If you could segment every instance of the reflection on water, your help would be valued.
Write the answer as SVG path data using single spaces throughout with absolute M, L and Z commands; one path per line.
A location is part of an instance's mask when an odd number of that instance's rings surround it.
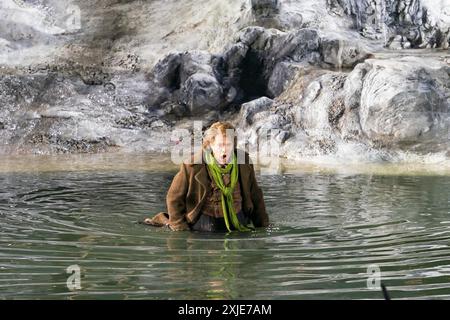
M 381 292 L 367 288 L 367 266 L 375 264 L 380 268 L 384 282 L 393 298 L 450 298 L 450 202 L 449 198 L 450 180 L 448 175 L 347 174 L 311 171 L 258 176 L 264 192 L 272 226 L 250 234 L 210 234 L 190 232 L 175 232 L 146 226 L 136 223 L 144 217 L 165 209 L 165 193 L 174 174 L 174 165 L 161 171 L 137 166 L 131 171 L 119 166 L 115 170 L 77 171 L 20 170 L 0 173 L 0 298 L 48 298 L 75 299 L 98 298 L 199 299 L 305 299 L 382 298 Z M 81 290 L 68 291 L 66 267 L 75 264 L 81 268 Z

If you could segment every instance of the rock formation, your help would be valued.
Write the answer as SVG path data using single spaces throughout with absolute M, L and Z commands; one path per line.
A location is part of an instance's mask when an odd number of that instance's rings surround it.
M 449 152 L 450 66 L 450 5 L 441 0 L 302 0 L 238 0 L 222 1 L 160 0 L 152 2 L 108 0 L 85 1 L 69 0 L 63 3 L 55 0 L 0 0 L 0 153 L 46 153 L 124 151 L 169 151 L 172 145 L 171 132 L 175 129 L 188 127 L 191 120 L 204 120 L 204 126 L 218 119 L 233 121 L 251 143 L 261 144 L 259 133 L 270 130 L 281 146 L 281 155 L 292 158 L 335 153 L 346 145 L 359 145 L 361 150 L 378 150 L 385 160 L 388 153 L 400 151 L 422 153 Z

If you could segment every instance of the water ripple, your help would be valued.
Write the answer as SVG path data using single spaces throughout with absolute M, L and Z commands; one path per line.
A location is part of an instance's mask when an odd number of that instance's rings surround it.
M 336 299 L 353 298 L 357 299 L 382 298 L 381 291 L 368 288 L 369 266 L 379 268 L 381 279 L 387 286 L 392 298 L 446 299 L 450 297 L 450 225 L 448 221 L 450 180 L 441 176 L 409 176 L 305 174 L 288 174 L 281 176 L 259 176 L 272 224 L 269 228 L 249 234 L 209 234 L 194 232 L 171 232 L 165 229 L 146 227 L 136 222 L 165 208 L 165 193 L 170 183 L 173 172 L 140 172 L 56 172 L 1 174 L 0 211 L 0 296 L 8 298 L 39 298 L 48 297 L 64 299 L 106 298 L 161 299 L 308 299 L 321 298 Z M 78 264 L 81 272 L 81 290 L 71 291 L 66 287 L 67 267 Z

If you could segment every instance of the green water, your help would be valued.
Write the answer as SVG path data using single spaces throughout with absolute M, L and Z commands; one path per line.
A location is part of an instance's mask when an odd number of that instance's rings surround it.
M 30 170 L 0 170 L 0 298 L 5 299 L 321 299 L 383 299 L 381 291 L 368 287 L 368 266 L 376 265 L 393 299 L 412 298 L 450 298 L 450 176 L 446 174 L 398 174 L 378 169 L 375 173 L 344 173 L 315 170 L 297 170 L 293 173 L 285 173 L 257 175 L 264 193 L 272 227 L 249 234 L 211 234 L 188 232 L 172 232 L 136 223 L 144 217 L 165 209 L 165 193 L 175 172 L 172 165 L 163 170 L 139 165 L 114 165 L 65 171 L 53 171 L 44 165 L 34 166 L 29 163 Z M 79 266 L 81 289 L 69 290 L 66 282 L 69 276 L 65 269 L 73 265 Z

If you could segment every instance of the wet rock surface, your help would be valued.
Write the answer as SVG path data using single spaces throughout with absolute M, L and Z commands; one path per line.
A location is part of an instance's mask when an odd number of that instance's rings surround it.
M 174 144 L 170 133 L 177 128 L 192 129 L 192 120 L 203 120 L 203 128 L 219 119 L 232 121 L 253 144 L 262 144 L 259 134 L 272 130 L 272 135 L 281 145 L 281 154 L 291 158 L 334 153 L 346 143 L 384 151 L 399 150 L 423 153 L 444 152 L 449 149 L 449 61 L 450 7 L 427 0 L 348 1 L 344 0 L 305 1 L 235 0 L 220 4 L 213 1 L 156 1 L 152 2 L 101 0 L 91 2 L 71 1 L 62 6 L 61 2 L 38 0 L 32 2 L 2 0 L 0 30 L 0 153 L 56 153 L 126 151 L 169 151 Z M 77 26 L 77 9 L 83 18 Z
M 336 0 L 328 0 L 327 4 L 332 13 L 341 16 L 347 16 L 351 18 L 356 29 L 365 37 L 372 39 L 383 39 L 385 45 L 394 49 L 409 48 L 439 48 L 448 49 L 449 45 L 450 27 L 450 3 L 444 1 L 422 0 L 406 0 L 402 1 L 394 0 L 372 0 L 368 1 Z

